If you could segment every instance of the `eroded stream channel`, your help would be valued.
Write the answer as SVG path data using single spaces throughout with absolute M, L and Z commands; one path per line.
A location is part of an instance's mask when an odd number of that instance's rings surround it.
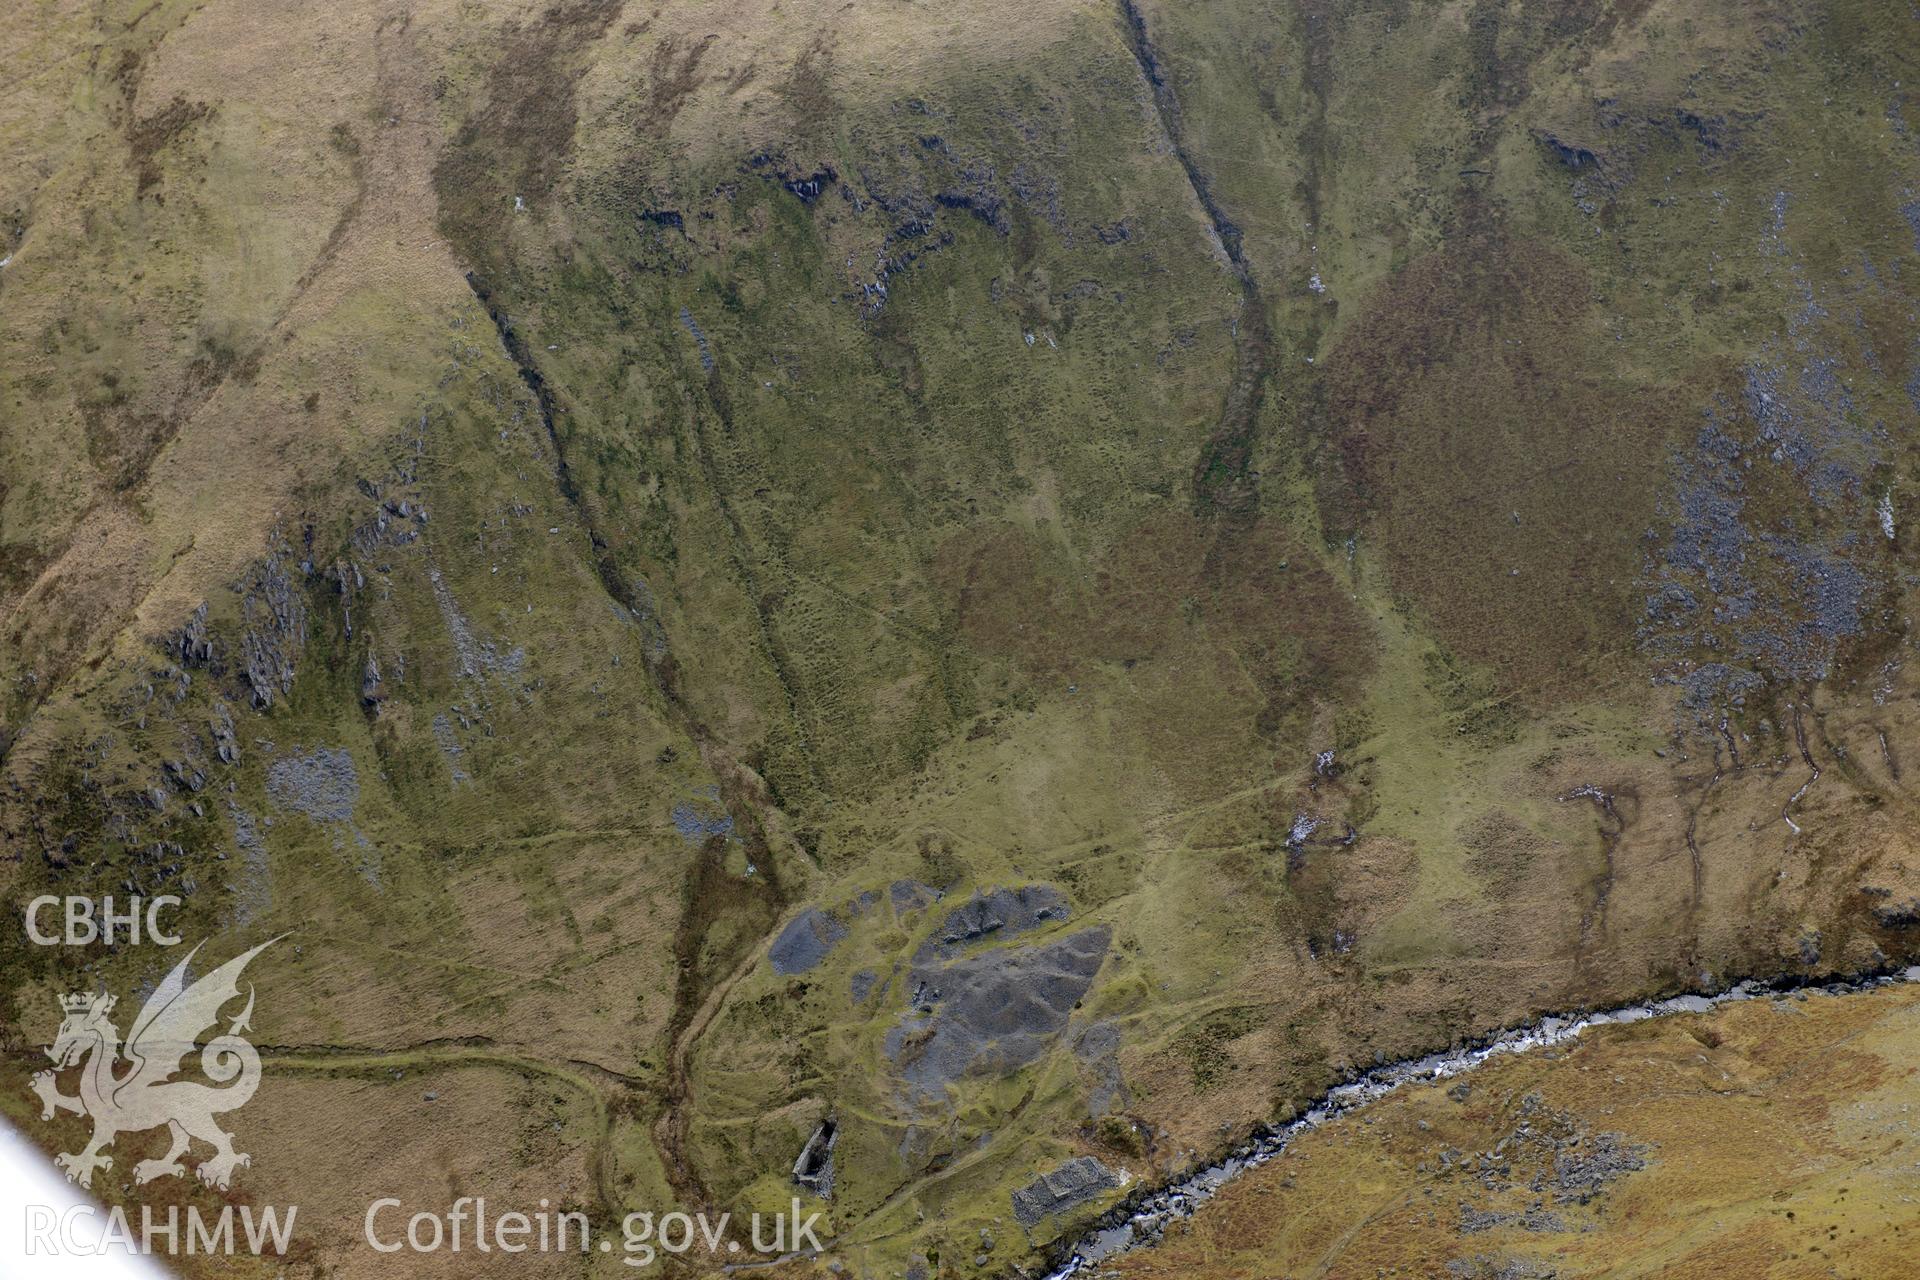
M 1067 1280 L 1090 1266 L 1160 1241 L 1168 1226 L 1189 1218 L 1229 1183 L 1283 1154 L 1298 1136 L 1352 1114 L 1404 1087 L 1445 1080 L 1471 1071 L 1489 1060 L 1565 1044 L 1592 1028 L 1711 1011 L 1734 1003 L 1798 993 L 1846 995 L 1920 981 L 1920 965 L 1895 972 L 1832 982 L 1743 981 L 1714 994 L 1688 994 L 1601 1011 L 1548 1017 L 1467 1047 L 1382 1066 L 1333 1088 L 1295 1119 L 1261 1129 L 1226 1156 L 1167 1185 L 1144 1192 L 1110 1211 L 1060 1255 L 1045 1280 Z

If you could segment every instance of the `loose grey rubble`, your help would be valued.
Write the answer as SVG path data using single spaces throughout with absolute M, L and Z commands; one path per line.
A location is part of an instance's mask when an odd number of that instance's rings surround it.
M 1112 935 L 1108 925 L 1081 930 L 1051 943 L 995 949 L 941 966 L 915 966 L 916 1004 L 887 1035 L 885 1047 L 912 1094 L 925 1102 L 941 1099 L 948 1085 L 974 1070 L 1006 1074 L 1039 1058 L 1062 1031 L 1102 965 Z
M 1118 1056 L 1120 1041 L 1119 1027 L 1113 1021 L 1102 1021 L 1087 1027 L 1078 1034 L 1074 1044 L 1075 1054 L 1095 1081 L 1087 1099 L 1090 1117 L 1098 1118 L 1117 1108 L 1124 1108 L 1129 1100 L 1121 1074 Z
M 949 914 L 939 932 L 937 946 L 931 942 L 916 958 L 916 963 L 922 963 L 934 957 L 956 954 L 966 945 L 994 933 L 1011 936 L 1029 931 L 1048 921 L 1067 919 L 1069 912 L 1065 899 L 1056 889 L 1046 885 L 1029 885 L 1013 889 L 997 888 L 985 893 L 977 893 L 965 904 Z
M 678 318 L 695 341 L 702 369 L 707 372 L 712 372 L 715 364 L 706 335 L 697 323 L 688 307 L 681 306 Z
M 502 656 L 493 642 L 478 639 L 439 569 L 430 566 L 428 570 L 429 584 L 454 648 L 458 677 L 469 679 L 497 672 L 514 675 L 523 670 L 527 656 L 523 647 L 517 647 Z
M 455 733 L 448 715 L 444 712 L 435 714 L 431 723 L 432 733 L 439 748 L 448 761 L 453 785 L 458 786 L 470 782 L 470 777 L 458 761 L 465 752 Z
M 893 882 L 889 889 L 889 897 L 896 915 L 902 915 L 925 906 L 937 899 L 939 895 L 929 887 L 917 881 L 904 879 Z
M 1073 1209 L 1121 1185 L 1120 1176 L 1092 1156 L 1082 1156 L 1068 1162 L 1013 1193 L 1011 1198 L 1014 1216 L 1021 1225 L 1030 1229 L 1049 1216 Z
M 260 837 L 256 820 L 248 811 L 229 801 L 229 808 L 235 827 L 235 843 L 242 855 L 242 870 L 234 891 L 235 923 L 245 925 L 261 917 L 271 904 L 270 862 L 264 842 Z
M 845 927 L 817 908 L 809 907 L 786 926 L 769 949 L 769 960 L 776 972 L 783 975 L 792 975 L 810 970 L 826 959 L 836 945 L 848 935 Z
M 1617 1133 L 1597 1134 L 1579 1150 L 1560 1153 L 1555 1162 L 1555 1184 L 1558 1189 L 1557 1199 L 1563 1203 L 1586 1203 L 1610 1183 L 1625 1175 L 1645 1168 L 1647 1148 L 1630 1142 L 1625 1136 Z
M 1446 1264 L 1447 1274 L 1455 1280 L 1554 1280 L 1556 1273 L 1549 1265 L 1530 1259 L 1501 1257 L 1488 1254 L 1479 1254 L 1471 1257 L 1451 1259 Z
M 1464 1234 L 1474 1234 L 1507 1227 L 1517 1227 L 1531 1233 L 1556 1233 L 1568 1230 L 1565 1221 L 1551 1211 L 1537 1205 L 1519 1213 L 1480 1209 L 1463 1202 L 1459 1207 L 1460 1217 L 1459 1229 Z
M 274 761 L 268 770 L 267 787 L 270 797 L 278 804 L 322 823 L 351 822 L 359 793 L 357 774 L 351 753 L 341 748 L 321 748 L 308 755 L 287 757 Z
M 734 820 L 719 801 L 717 792 L 696 803 L 678 802 L 673 806 L 670 817 L 679 835 L 692 844 L 699 845 L 716 836 L 731 840 L 734 830 Z

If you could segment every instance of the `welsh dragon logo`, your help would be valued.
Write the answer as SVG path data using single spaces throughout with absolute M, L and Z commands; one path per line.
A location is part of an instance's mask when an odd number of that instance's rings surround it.
M 112 1158 L 103 1152 L 118 1135 L 165 1127 L 170 1131 L 171 1147 L 162 1158 L 136 1163 L 133 1177 L 138 1184 L 187 1172 L 179 1160 L 196 1138 L 215 1150 L 197 1165 L 200 1181 L 226 1190 L 236 1167 L 250 1164 L 250 1157 L 234 1149 L 232 1135 L 223 1131 L 213 1117 L 245 1105 L 258 1087 L 261 1067 L 257 1050 L 239 1033 L 248 1030 L 255 998 L 249 984 L 246 1005 L 225 1032 L 201 1046 L 200 1068 L 215 1085 L 171 1078 L 182 1070 L 199 1034 L 218 1023 L 221 1008 L 239 996 L 238 980 L 247 963 L 278 938 L 260 944 L 188 985 L 186 974 L 199 945 L 165 977 L 131 1025 L 123 1057 L 119 1032 L 109 1017 L 117 1000 L 109 994 L 79 993 L 59 998 L 65 1016 L 54 1043 L 45 1051 L 57 1066 L 34 1075 L 31 1086 L 43 1103 L 43 1121 L 63 1110 L 90 1117 L 95 1125 L 90 1143 L 78 1154 L 59 1154 L 54 1159 L 70 1180 L 89 1187 L 95 1169 L 112 1169 Z M 83 1063 L 76 1097 L 60 1093 L 56 1074 Z

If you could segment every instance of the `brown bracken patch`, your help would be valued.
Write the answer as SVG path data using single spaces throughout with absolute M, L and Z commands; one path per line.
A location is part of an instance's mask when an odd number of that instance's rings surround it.
M 1452 651 L 1493 670 L 1504 692 L 1551 698 L 1591 687 L 1630 646 L 1637 610 L 1638 538 L 1652 519 L 1670 434 L 1683 417 L 1679 393 L 1602 374 L 1610 364 L 1597 353 L 1608 337 L 1590 318 L 1590 284 L 1580 264 L 1551 246 L 1485 230 L 1423 258 L 1384 285 L 1334 347 L 1327 371 L 1328 421 L 1340 453 L 1347 500 L 1359 506 L 1361 528 L 1382 546 L 1395 588 L 1418 602 Z
M 126 130 L 136 177 L 136 196 L 143 199 L 161 182 L 164 175 L 159 154 L 210 114 L 210 107 L 204 102 L 189 103 L 179 97 L 152 115 L 132 121 Z

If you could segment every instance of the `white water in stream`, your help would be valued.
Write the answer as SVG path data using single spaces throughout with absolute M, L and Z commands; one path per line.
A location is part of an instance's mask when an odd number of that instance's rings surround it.
M 1483 1044 L 1382 1067 L 1329 1091 L 1309 1110 L 1286 1124 L 1265 1128 L 1227 1157 L 1117 1210 L 1077 1243 L 1070 1255 L 1045 1280 L 1067 1280 L 1089 1265 L 1158 1239 L 1166 1224 L 1187 1217 L 1229 1181 L 1279 1156 L 1297 1135 L 1352 1112 L 1406 1085 L 1448 1079 L 1493 1058 L 1569 1042 L 1591 1027 L 1687 1013 L 1705 1013 L 1721 1005 L 1775 994 L 1776 988 L 1767 983 L 1744 982 L 1713 996 L 1688 995 L 1573 1017 L 1550 1017 L 1525 1028 L 1507 1032 Z M 106 1218 L 87 1196 L 60 1176 L 46 1155 L 0 1121 L 0 1280 L 167 1280 L 167 1273 L 151 1260 L 116 1249 L 95 1253 L 86 1242 L 100 1240 Z M 1810 992 L 1853 993 L 1905 982 L 1920 983 L 1920 966 L 1901 975 L 1799 988 Z M 70 1224 L 60 1255 L 51 1257 L 29 1229 L 49 1214 Z
M 1505 1032 L 1484 1044 L 1384 1066 L 1329 1091 L 1316 1104 L 1292 1121 L 1260 1130 L 1228 1156 L 1112 1212 L 1077 1242 L 1065 1259 L 1045 1280 L 1067 1280 L 1085 1267 L 1137 1247 L 1154 1243 L 1169 1223 L 1188 1217 L 1228 1182 L 1280 1155 L 1297 1135 L 1352 1112 L 1404 1086 L 1447 1079 L 1462 1074 L 1492 1058 L 1566 1043 L 1592 1027 L 1687 1013 L 1705 1013 L 1721 1005 L 1780 993 L 1780 989 L 1767 982 L 1745 981 L 1712 996 L 1686 995 L 1594 1013 L 1544 1019 L 1525 1028 Z M 1920 983 L 1919 965 L 1898 976 L 1798 987 L 1804 991 L 1836 994 L 1860 992 L 1904 982 Z

